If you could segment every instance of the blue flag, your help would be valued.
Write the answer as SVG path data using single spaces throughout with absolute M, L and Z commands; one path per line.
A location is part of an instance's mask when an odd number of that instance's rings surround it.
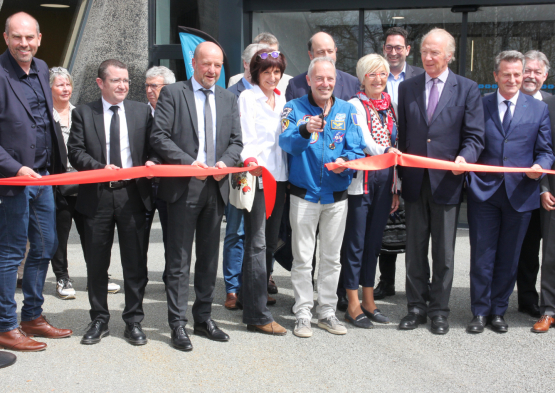
M 185 66 L 188 79 L 192 77 L 194 72 L 192 64 L 194 53 L 196 46 L 203 42 L 207 41 L 206 40 L 196 35 L 184 32 L 179 32 L 179 35 L 181 43 Z M 225 76 L 225 70 L 222 66 L 220 77 L 216 84 L 220 86 L 225 89 L 226 88 L 225 83 L 226 79 Z

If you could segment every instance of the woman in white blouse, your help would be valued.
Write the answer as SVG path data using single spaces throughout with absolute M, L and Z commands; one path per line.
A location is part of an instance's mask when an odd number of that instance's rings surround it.
M 348 211 L 345 235 L 343 245 L 344 261 L 343 265 L 344 283 L 349 303 L 345 319 L 356 327 L 369 328 L 373 326 L 372 322 L 388 323 L 389 319 L 378 309 L 374 301 L 373 292 L 377 261 L 381 248 L 383 232 L 389 215 L 397 210 L 399 203 L 399 184 L 394 167 L 377 171 L 358 171 L 348 189 Z M 389 95 L 384 91 L 389 73 L 389 64 L 381 55 L 371 54 L 363 57 L 357 63 L 356 71 L 363 90 L 358 93 L 349 102 L 355 106 L 359 123 L 367 146 L 365 153 L 369 155 L 378 155 L 388 153 L 401 154 L 396 148 L 398 131 L 397 132 L 395 109 Z M 362 305 L 358 297 L 359 284 L 363 287 Z
M 262 178 L 258 177 L 253 205 L 250 212 L 244 210 L 245 245 L 244 250 L 242 287 L 239 300 L 243 308 L 243 320 L 249 330 L 268 334 L 285 335 L 287 330 L 275 322 L 267 306 L 268 297 L 267 288 L 273 253 L 276 247 L 285 198 L 286 182 L 288 178 L 286 153 L 282 151 L 278 144 L 278 139 L 281 132 L 281 113 L 286 102 L 284 94 L 276 89 L 286 67 L 285 57 L 280 52 L 269 49 L 260 49 L 253 57 L 250 63 L 250 72 L 254 88 L 243 91 L 239 98 L 243 145 L 241 156 L 245 166 L 254 166 L 258 165 L 266 167 L 275 178 L 277 185 L 275 205 L 271 216 L 267 221 Z M 250 172 L 255 176 L 261 176 L 261 169 Z

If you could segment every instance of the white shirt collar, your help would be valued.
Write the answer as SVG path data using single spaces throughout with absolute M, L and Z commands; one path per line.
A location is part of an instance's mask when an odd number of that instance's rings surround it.
M 447 68 L 443 73 L 438 76 L 438 79 L 444 83 L 445 85 L 449 72 L 449 68 Z M 425 73 L 426 83 L 433 79 L 427 72 Z
M 112 113 L 110 109 L 111 105 L 112 107 L 113 105 L 109 103 L 102 97 L 101 96 L 102 105 L 103 103 L 103 108 L 104 112 L 110 111 Z M 117 105 L 120 109 L 118 110 L 125 114 L 125 110 L 124 106 L 123 101 L 117 104 Z
M 199 83 L 198 83 L 194 77 L 191 78 L 192 81 L 193 89 L 195 92 L 202 89 L 206 89 Z M 215 95 L 215 84 L 208 90 L 211 90 Z
M 542 97 L 541 93 L 539 89 L 533 96 L 533 98 L 537 99 L 541 101 L 543 101 L 543 95 Z
M 501 104 L 505 105 L 504 102 L 506 100 L 499 92 L 499 88 L 497 91 L 497 99 L 498 105 L 502 105 Z M 514 108 L 515 107 L 520 93 L 520 91 L 517 91 L 517 93 L 509 100 L 512 104 Z
M 147 103 L 149 107 L 151 109 L 151 113 L 153 117 L 154 115 L 155 109 L 153 108 L 150 102 Z

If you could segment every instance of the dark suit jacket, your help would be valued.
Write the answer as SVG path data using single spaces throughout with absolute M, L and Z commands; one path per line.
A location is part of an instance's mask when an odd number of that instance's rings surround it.
M 552 141 L 555 140 L 555 96 L 550 96 L 543 101 L 547 106 L 550 118 L 550 122 Z M 547 175 L 542 178 L 540 186 L 540 192 L 550 192 L 551 194 L 555 194 L 555 175 Z M 551 169 L 555 169 L 555 165 L 554 163 Z
M 407 64 L 406 65 L 406 70 L 404 80 L 405 81 L 413 77 L 424 73 L 426 71 L 422 68 L 418 67 Z M 387 85 L 385 91 L 387 92 Z
M 229 87 L 227 90 L 231 92 L 238 98 L 243 91 L 247 89 L 246 88 L 243 83 L 242 78 L 240 81 L 235 84 Z
M 70 136 L 67 144 L 69 160 L 72 166 L 79 171 L 102 169 L 107 165 L 106 138 L 102 101 L 100 100 L 77 106 L 72 113 L 72 126 Z M 151 157 L 149 142 L 152 119 L 150 107 L 145 104 L 125 99 L 124 105 L 130 145 L 131 155 L 133 166 L 143 166 Z M 94 217 L 102 193 L 105 189 L 103 185 L 95 183 L 93 184 L 83 184 L 79 186 L 78 196 L 75 209 L 89 217 Z M 151 193 L 151 181 L 145 178 L 136 180 L 140 195 L 147 210 L 152 210 Z
M 544 101 L 548 98 L 553 96 L 551 94 L 542 90 L 540 90 L 540 93 Z
M 26 97 L 20 82 L 9 58 L 8 49 L 0 57 L 0 177 L 14 177 L 23 165 L 33 169 L 35 158 L 36 130 L 36 124 Z M 67 158 L 62 134 L 54 129 L 53 108 L 51 90 L 49 84 L 49 74 L 48 67 L 44 61 L 34 58 L 40 81 L 47 103 L 50 122 L 52 126 L 51 133 L 52 137 L 53 153 L 49 173 L 61 173 L 65 172 Z M 25 188 L 20 186 L 0 186 L 0 196 L 13 196 L 18 194 Z
M 454 161 L 457 156 L 463 156 L 468 163 L 475 163 L 484 147 L 484 119 L 482 102 L 478 86 L 475 82 L 455 74 L 450 70 L 447 79 L 430 124 L 428 124 L 425 91 L 425 73 L 419 75 L 401 83 L 399 87 L 398 119 L 399 133 L 399 149 L 403 152 L 416 155 L 450 161 Z M 451 171 L 429 170 L 430 182 L 434 201 L 439 204 L 457 204 L 461 201 L 464 176 L 455 176 Z M 404 167 L 402 171 L 402 195 L 406 202 L 418 201 L 425 169 Z
M 175 165 L 191 165 L 196 159 L 199 147 L 197 115 L 193 88 L 191 80 L 171 84 L 162 89 L 157 104 L 150 144 L 161 159 L 163 163 Z M 216 161 L 221 161 L 229 167 L 233 167 L 239 159 L 243 147 L 237 100 L 236 95 L 216 85 L 215 91 L 216 113 Z M 183 193 L 188 192 L 190 181 L 189 176 L 179 178 L 161 178 L 159 183 L 158 196 L 167 202 L 172 203 L 179 199 Z M 229 194 L 229 183 L 226 175 L 219 183 L 220 194 L 227 205 Z
M 339 70 L 336 70 L 336 83 L 334 89 L 334 96 L 343 100 L 347 101 L 355 95 L 360 89 L 360 81 L 355 77 L 349 74 Z M 301 74 L 296 76 L 290 80 L 287 88 L 285 97 L 287 102 L 307 95 L 310 90 L 306 79 L 307 71 Z
M 504 133 L 498 110 L 497 94 L 492 94 L 484 97 L 483 102 L 485 118 L 485 147 L 477 162 L 481 164 L 500 166 L 529 168 L 535 163 L 546 169 L 551 168 L 553 161 L 550 121 L 546 104 L 520 92 L 515 108 L 513 117 L 508 132 Z M 497 190 L 503 184 L 512 207 L 519 212 L 524 212 L 539 208 L 539 182 L 531 179 L 523 173 L 501 173 L 471 172 L 468 176 L 468 195 L 478 201 L 487 201 Z

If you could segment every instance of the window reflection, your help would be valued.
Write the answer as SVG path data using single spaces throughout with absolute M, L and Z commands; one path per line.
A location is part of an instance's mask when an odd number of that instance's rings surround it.
M 156 0 L 156 45 L 175 44 L 180 44 L 178 33 L 178 26 L 183 26 L 195 28 L 203 31 L 217 39 L 218 35 L 219 9 L 219 0 Z

